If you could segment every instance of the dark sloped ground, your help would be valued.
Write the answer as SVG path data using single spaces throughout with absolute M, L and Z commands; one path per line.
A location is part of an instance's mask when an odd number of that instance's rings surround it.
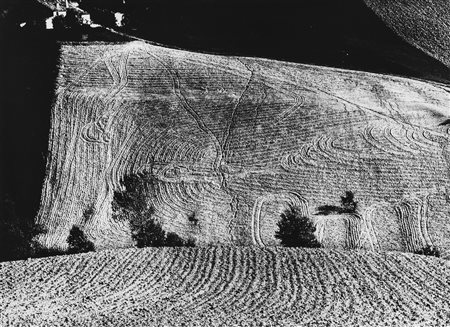
M 4 263 L 0 264 L 0 325 L 5 326 L 393 326 L 444 326 L 450 323 L 450 301 L 448 297 L 450 272 L 448 265 L 442 260 L 422 256 L 393 253 L 381 254 L 320 250 L 268 248 L 263 250 L 243 247 L 225 248 L 162 248 L 132 249 Z
M 127 33 L 152 41 L 189 50 L 231 55 L 263 57 L 280 60 L 413 77 L 449 82 L 450 72 L 442 63 L 405 41 L 399 36 L 361 0 L 340 0 L 292 1 L 288 0 L 210 1 L 199 0 L 189 1 L 127 1 L 127 6 L 122 8 L 113 2 L 101 0 L 92 0 L 82 5 L 94 13 L 102 7 L 102 21 L 105 9 L 125 11 L 128 15 L 128 26 L 123 30 Z M 429 36 L 421 33 L 418 38 Z M 422 28 L 427 29 L 426 25 L 422 23 Z M 374 8 L 382 7 L 381 3 Z M 410 8 L 402 8 L 405 12 Z M 421 6 L 417 0 L 417 6 Z
M 24 38 L 2 35 L 0 39 L 0 219 L 12 219 L 10 211 L 15 209 L 17 217 L 31 220 L 34 216 L 39 204 L 40 192 L 45 170 L 45 158 L 48 146 L 48 131 L 50 127 L 50 110 L 53 101 L 59 49 L 54 40 L 38 36 L 34 34 Z
M 38 31 L 26 30 L 20 31 L 15 27 L 0 20 L 0 220 L 22 219 L 30 221 L 34 218 L 39 206 L 40 192 L 44 176 L 50 124 L 50 114 L 54 96 L 59 57 L 59 40 L 70 41 L 81 41 L 85 34 L 89 40 L 99 40 L 113 42 L 125 41 L 127 39 L 101 29 L 59 32 L 51 31 Z
M 411 44 L 422 50 L 443 63 L 447 66 L 450 66 L 450 2 L 438 0 L 414 0 L 410 1 L 394 0 L 365 0 L 368 5 L 374 12 L 378 14 L 383 21 L 399 35 Z

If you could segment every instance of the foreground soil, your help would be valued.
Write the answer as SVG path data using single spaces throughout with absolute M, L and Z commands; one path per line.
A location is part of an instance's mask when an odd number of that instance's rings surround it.
M 213 247 L 209 248 L 158 248 L 114 250 L 85 254 L 0 263 L 0 325 L 5 326 L 442 326 L 450 323 L 450 307 L 449 290 L 450 267 L 445 261 L 430 257 L 398 253 L 351 252 L 327 250 L 235 247 Z

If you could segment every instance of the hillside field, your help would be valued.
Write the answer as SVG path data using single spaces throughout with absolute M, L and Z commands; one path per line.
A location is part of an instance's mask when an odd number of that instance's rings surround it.
M 337 248 L 363 248 L 375 250 L 397 250 L 413 252 L 427 245 L 439 246 L 447 256 L 450 249 L 449 192 L 449 88 L 440 84 L 390 76 L 259 59 L 208 55 L 164 48 L 140 42 L 121 44 L 69 44 L 62 47 L 58 81 L 51 122 L 49 154 L 40 210 L 36 221 L 48 229 L 39 239 L 44 246 L 64 248 L 69 229 L 76 224 L 82 227 L 98 248 L 127 247 L 132 245 L 128 221 L 113 219 L 111 204 L 114 191 L 123 190 L 121 182 L 129 174 L 147 172 L 155 179 L 147 202 L 156 209 L 155 217 L 167 231 L 175 232 L 184 238 L 194 238 L 198 244 L 276 245 L 274 235 L 280 214 L 288 205 L 300 206 L 304 215 L 312 216 L 318 227 L 318 236 L 325 246 Z M 325 216 L 314 215 L 320 205 L 337 205 L 345 191 L 354 192 L 359 210 L 353 215 Z M 91 207 L 93 214 L 88 220 L 83 214 Z M 199 220 L 195 226 L 188 219 L 192 214 Z

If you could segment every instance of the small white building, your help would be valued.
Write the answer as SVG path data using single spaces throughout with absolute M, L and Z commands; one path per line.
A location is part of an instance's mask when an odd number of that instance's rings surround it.
M 91 25 L 92 23 L 91 17 L 90 14 L 86 13 L 82 13 L 84 14 L 81 14 L 82 24 L 87 25 Z
M 118 27 L 123 27 L 123 24 L 124 14 L 120 12 L 116 12 L 114 13 L 115 21 L 115 25 Z
M 61 7 L 58 3 L 57 6 L 56 10 L 53 11 L 53 15 L 52 16 L 45 19 L 45 25 L 46 29 L 54 29 L 53 19 L 56 17 L 63 17 L 63 18 L 67 16 L 67 11 L 61 8 Z

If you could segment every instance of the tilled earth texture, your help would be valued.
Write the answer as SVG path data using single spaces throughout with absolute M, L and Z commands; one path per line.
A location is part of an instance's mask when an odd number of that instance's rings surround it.
M 329 250 L 241 247 L 211 247 L 207 248 L 158 248 L 111 250 L 85 254 L 0 263 L 0 326 L 7 326 L 398 326 L 447 326 L 450 322 L 450 268 L 447 261 L 436 258 L 402 253 L 383 253 Z
M 114 191 L 123 190 L 121 182 L 128 174 L 147 172 L 155 178 L 150 203 L 155 209 L 155 217 L 166 231 L 175 232 L 182 237 L 195 239 L 196 244 L 276 245 L 274 235 L 281 212 L 290 204 L 300 207 L 304 215 L 312 217 L 317 225 L 317 236 L 326 247 L 380 250 L 415 251 L 427 245 L 439 246 L 445 258 L 450 248 L 449 191 L 449 161 L 450 93 L 448 88 L 440 84 L 398 77 L 260 59 L 216 56 L 169 49 L 139 42 L 121 44 L 65 45 L 61 49 L 60 69 L 52 115 L 48 161 L 38 220 L 48 231 L 38 239 L 44 246 L 65 248 L 70 227 L 79 224 L 99 248 L 124 247 L 132 245 L 128 222 L 113 218 L 111 206 Z M 351 214 L 334 216 L 314 215 L 320 205 L 337 205 L 345 191 L 354 192 L 359 211 Z M 94 215 L 88 219 L 82 215 L 91 208 Z M 193 215 L 199 220 L 194 226 L 188 217 Z

